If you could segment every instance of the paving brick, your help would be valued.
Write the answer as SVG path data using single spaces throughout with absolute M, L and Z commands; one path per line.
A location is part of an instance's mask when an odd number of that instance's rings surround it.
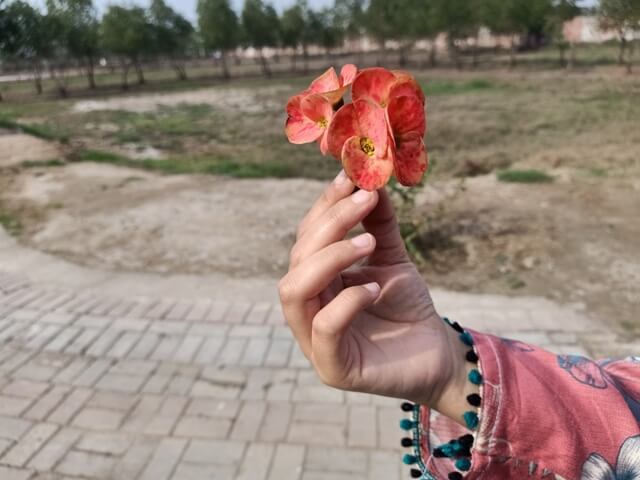
M 278 444 L 276 449 L 269 475 L 267 480 L 299 480 L 302 473 L 305 454 L 305 447 L 300 445 L 296 445 Z
M 162 435 L 166 436 L 170 434 L 185 408 L 189 400 L 185 397 L 171 396 L 164 399 L 164 402 L 156 414 L 146 426 L 144 430 L 144 434 L 155 435 Z
M 89 355 L 97 357 L 104 356 L 118 339 L 122 332 L 122 331 L 109 328 L 101 334 L 99 338 L 93 343 L 86 353 Z
M 347 424 L 347 406 L 324 403 L 310 403 L 306 402 L 297 404 L 295 406 L 293 417 L 294 421 L 325 423 L 335 423 L 341 425 Z
M 3 362 L 0 366 L 0 371 L 8 374 L 20 368 L 36 354 L 32 351 L 17 351 Z M 9 351 L 11 349 L 6 349 Z
M 116 330 L 121 330 L 134 332 L 138 332 L 140 333 L 146 331 L 151 322 L 149 320 L 132 318 L 116 318 L 112 323 L 110 328 Z
M 156 321 L 151 323 L 147 331 L 159 334 L 163 334 L 169 336 L 180 336 L 184 334 L 189 327 L 188 323 L 181 321 L 175 321 L 167 320 L 162 322 Z
M 311 470 L 348 473 L 365 473 L 367 469 L 367 455 L 366 450 L 354 449 L 350 448 L 322 447 L 311 446 L 307 448 L 305 468 Z
M 137 392 L 147 380 L 147 376 L 121 374 L 109 372 L 102 377 L 96 384 L 95 388 L 102 390 L 116 391 L 118 392 L 133 393 Z
M 187 444 L 187 440 L 174 438 L 168 438 L 161 441 L 150 461 L 140 476 L 138 480 L 169 480 L 175 467 L 179 461 Z
M 0 477 L 3 480 L 27 480 L 32 477 L 33 473 L 32 471 L 24 469 L 18 469 L 10 467 L 0 466 Z
M 206 340 L 201 347 L 195 358 L 195 362 L 201 364 L 211 364 L 215 360 L 223 346 L 225 342 L 225 337 L 211 337 Z
M 143 359 L 147 358 L 154 351 L 161 339 L 158 334 L 150 333 L 145 333 L 129 354 L 127 358 L 134 359 Z
M 126 412 L 130 410 L 138 401 L 138 396 L 133 394 L 119 393 L 104 391 L 97 391 L 86 404 L 87 406 L 92 407 L 111 409 Z
M 166 388 L 166 392 L 170 394 L 181 395 L 186 395 L 190 392 L 194 382 L 195 382 L 195 376 L 179 375 L 175 375 L 170 381 Z
M 91 362 L 91 360 L 87 358 L 74 358 L 71 362 L 56 375 L 53 380 L 56 383 L 72 384 L 73 380 L 75 380 L 87 367 Z
M 241 390 L 237 387 L 228 385 L 220 385 L 204 380 L 196 380 L 193 385 L 191 392 L 191 395 L 195 397 L 210 397 L 220 399 L 234 399 L 238 398 Z
M 84 354 L 88 349 L 94 340 L 96 340 L 103 330 L 95 329 L 85 329 L 80 335 L 76 337 L 72 343 L 65 348 L 65 353 L 74 354 Z
M 292 395 L 293 402 L 305 402 L 340 403 L 344 403 L 344 392 L 325 386 L 320 386 L 311 385 L 307 386 L 300 386 L 295 388 Z
M 259 430 L 266 410 L 266 404 L 263 402 L 246 401 L 243 405 L 237 417 L 230 435 L 230 439 L 241 440 L 256 440 L 258 431 Z
M 207 438 L 222 439 L 226 438 L 232 424 L 231 420 L 219 418 L 210 418 L 194 416 L 184 416 L 179 421 L 174 430 L 174 435 L 179 437 L 200 438 Z
M 167 336 L 162 338 L 154 350 L 149 357 L 151 360 L 155 360 L 166 361 L 171 360 L 181 341 L 181 337 L 175 336 Z
M 66 425 L 82 407 L 91 396 L 93 392 L 90 389 L 79 388 L 72 391 L 65 399 L 51 414 L 48 419 L 48 421 L 63 425 Z
M 303 473 L 302 480 L 365 480 L 365 476 L 361 474 L 345 473 L 328 472 L 318 471 L 304 471 Z
M 59 427 L 57 425 L 44 423 L 37 424 L 27 433 L 1 458 L 1 463 L 17 467 L 24 467 L 29 460 L 45 443 L 49 438 L 55 434 Z
M 101 378 L 112 365 L 112 360 L 99 358 L 95 360 L 81 373 L 73 380 L 72 385 L 79 386 L 91 387 Z
M 60 325 L 70 325 L 75 319 L 77 315 L 65 313 L 52 312 L 48 312 L 40 318 L 40 322 L 47 323 L 52 323 Z
M 40 421 L 44 420 L 62 401 L 70 390 L 70 387 L 62 386 L 56 386 L 42 396 L 23 414 L 23 417 L 31 420 Z
M 135 432 L 142 432 L 144 428 L 151 420 L 156 412 L 161 406 L 163 399 L 162 397 L 155 395 L 144 395 L 130 414 L 126 419 L 121 429 L 121 430 L 134 433 Z
M 280 402 L 276 403 L 269 403 L 258 436 L 259 440 L 267 442 L 280 442 L 286 439 L 289 428 L 290 421 L 292 413 L 292 405 L 287 402 Z
M 350 447 L 367 447 L 374 448 L 376 445 L 376 434 L 377 430 L 376 425 L 376 409 L 374 406 L 362 405 L 354 405 L 349 407 L 349 413 L 347 435 L 347 445 Z
M 25 346 L 27 349 L 40 350 L 43 346 L 51 341 L 58 333 L 63 327 L 59 325 L 38 325 L 39 331 L 35 336 L 31 338 Z
M 147 311 L 154 307 L 156 300 L 145 298 L 137 299 L 136 303 L 125 315 L 126 318 L 142 318 Z
M 184 462 L 201 463 L 207 463 L 219 465 L 225 465 L 238 466 L 243 458 L 246 446 L 244 442 L 228 440 L 192 440 L 183 457 Z
M 139 375 L 143 376 L 148 375 L 157 370 L 158 366 L 157 362 L 146 360 L 133 360 L 129 359 L 123 360 L 122 359 L 113 363 L 110 369 L 110 373 L 119 374 Z
M 251 443 L 248 448 L 243 461 L 237 473 L 236 480 L 266 480 L 272 457 L 276 446 L 269 444 Z
M 117 430 L 120 426 L 124 417 L 123 413 L 115 410 L 95 408 L 96 407 L 87 407 L 80 411 L 72 422 L 74 426 L 90 430 Z
M 274 305 L 267 319 L 267 324 L 281 326 L 286 324 L 280 305 Z
M 61 352 L 81 333 L 82 329 L 75 327 L 66 327 L 57 334 L 50 342 L 45 345 L 44 350 L 46 351 Z
M 254 304 L 245 319 L 245 323 L 250 324 L 264 324 L 269 314 L 272 307 L 270 303 L 264 302 L 260 302 Z
M 170 320 L 184 320 L 193 306 L 192 302 L 184 301 L 180 301 L 175 304 L 171 310 L 167 313 L 166 318 Z
M 145 318 L 149 318 L 158 320 L 164 318 L 171 309 L 172 309 L 176 302 L 175 300 L 163 299 L 156 303 L 150 310 L 145 313 Z
M 13 396 L 31 398 L 36 398 L 43 394 L 46 390 L 50 388 L 50 384 L 43 382 L 36 382 L 24 380 L 14 380 L 2 389 L 3 394 Z
M 266 338 L 250 338 L 245 351 L 239 363 L 240 365 L 247 366 L 261 366 L 264 360 L 268 347 L 269 349 L 270 341 Z
M 60 460 L 71 448 L 73 444 L 77 441 L 81 434 L 79 430 L 67 428 L 63 428 L 55 434 L 51 440 L 29 461 L 28 466 L 39 471 L 50 472 L 53 468 Z
M 336 446 L 344 446 L 346 443 L 346 436 L 345 427 L 340 425 L 330 425 L 319 423 L 299 422 L 295 422 L 291 424 L 288 437 L 288 441 L 292 443 L 297 443 L 311 445 Z
M 73 326 L 85 329 L 103 330 L 110 323 L 109 319 L 102 316 L 84 315 L 80 316 L 74 321 Z
M 402 436 L 402 430 L 398 428 L 398 408 L 386 407 L 377 407 L 378 411 L 378 447 L 384 449 L 398 450 Z
M 121 433 L 104 433 L 88 432 L 83 434 L 79 442 L 77 442 L 74 448 L 80 450 L 96 453 L 109 454 L 107 455 L 119 456 L 123 455 L 131 445 L 133 441 L 133 437 L 129 435 Z
M 230 309 L 231 305 L 229 302 L 221 301 L 214 301 L 211 305 L 209 311 L 205 317 L 206 321 L 213 322 L 222 322 L 225 318 Z
M 56 471 L 63 474 L 75 476 L 82 476 L 94 479 L 102 479 L 106 480 L 112 478 L 111 474 L 116 464 L 116 459 L 110 456 L 80 451 L 70 451 L 63 459 L 60 464 L 56 467 Z
M 25 432 L 32 426 L 32 422 L 12 417 L 0 416 L 0 438 L 2 438 L 16 441 L 20 439 Z
M 28 398 L 20 397 L 15 397 L 3 395 L 0 395 L 0 416 L 20 416 L 31 404 L 34 400 Z
M 288 339 L 274 339 L 271 343 L 266 355 L 264 362 L 264 366 L 273 367 L 285 367 L 288 363 L 293 345 L 293 341 Z
M 172 479 L 173 480 L 234 480 L 234 467 L 191 463 L 180 463 L 177 467 Z
M 233 419 L 238 415 L 239 407 L 238 402 L 225 400 L 220 400 L 200 398 L 193 398 L 186 410 L 186 415 L 197 416 Z
M 310 368 L 311 366 L 308 360 L 304 355 L 297 344 L 294 344 L 289 360 L 289 367 L 294 368 Z
M 106 356 L 112 358 L 125 358 L 132 349 L 141 338 L 141 334 L 136 332 L 124 332 L 114 344 L 111 348 L 107 353 Z
M 194 322 L 203 321 L 206 317 L 211 307 L 211 301 L 207 300 L 201 300 L 193 303 L 191 309 L 186 316 L 186 320 L 190 322 Z
M 173 357 L 173 361 L 187 363 L 191 362 L 196 354 L 198 350 L 204 341 L 204 338 L 197 336 L 189 335 L 184 338 L 178 347 Z
M 369 451 L 369 464 L 367 480 L 401 480 L 401 478 L 406 478 L 409 476 L 400 476 L 400 468 L 399 468 L 401 456 L 397 452 Z
M 137 480 L 142 470 L 147 464 L 153 454 L 159 440 L 153 439 L 149 437 L 137 437 L 134 443 L 127 451 L 114 468 L 112 480 Z
M 135 307 L 136 303 L 135 301 L 127 300 L 122 300 L 107 313 L 111 317 L 119 317 L 127 315 L 131 310 Z

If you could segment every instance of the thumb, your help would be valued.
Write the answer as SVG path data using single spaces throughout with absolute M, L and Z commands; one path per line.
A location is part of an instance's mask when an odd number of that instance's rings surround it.
M 380 294 L 380 287 L 376 282 L 346 288 L 332 301 L 316 314 L 312 324 L 312 360 L 318 374 L 324 383 L 334 387 L 347 389 L 351 386 L 345 383 L 349 373 L 346 368 L 353 365 L 348 356 L 356 353 L 345 344 L 348 340 L 345 334 L 348 328 L 357 315 L 376 301 Z

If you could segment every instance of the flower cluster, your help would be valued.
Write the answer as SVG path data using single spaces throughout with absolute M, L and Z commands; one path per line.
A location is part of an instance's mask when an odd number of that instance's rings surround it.
M 427 154 L 423 138 L 426 130 L 425 97 L 419 85 L 411 74 L 401 71 L 392 71 L 382 68 L 370 68 L 358 71 L 354 65 L 345 65 L 338 76 L 334 69 L 330 68 L 322 75 L 313 81 L 308 89 L 292 97 L 287 104 L 286 134 L 291 143 L 302 144 L 318 141 L 323 155 L 329 153 L 342 162 L 345 172 L 358 187 L 371 191 L 383 187 L 393 174 L 402 185 L 411 186 L 419 183 L 428 166 Z M 345 104 L 343 98 L 350 86 L 352 103 Z

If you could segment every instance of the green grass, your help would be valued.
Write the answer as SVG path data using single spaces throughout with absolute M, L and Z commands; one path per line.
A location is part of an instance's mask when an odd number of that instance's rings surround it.
M 263 178 L 267 177 L 286 178 L 295 177 L 296 173 L 292 167 L 288 165 L 273 163 L 263 163 L 241 162 L 228 158 L 224 158 L 211 155 L 177 157 L 166 159 L 147 159 L 135 160 L 125 156 L 100 150 L 86 150 L 78 154 L 78 160 L 105 163 L 160 172 L 168 174 L 209 174 L 224 175 L 239 178 Z
M 3 211 L 0 205 L 0 224 L 9 234 L 14 235 L 19 235 L 22 230 L 22 226 L 19 220 L 15 217 L 7 212 Z
M 65 134 L 59 132 L 46 125 L 24 124 L 5 117 L 0 117 L 0 128 L 18 131 L 32 136 L 51 141 L 58 141 L 62 143 L 68 143 L 69 137 Z
M 504 89 L 504 85 L 499 85 L 492 81 L 487 79 L 474 79 L 463 82 L 441 80 L 431 80 L 420 82 L 427 96 L 434 95 L 450 95 L 470 93 L 481 91 Z
M 532 169 L 526 170 L 519 170 L 512 169 L 508 170 L 504 170 L 497 172 L 498 181 L 516 183 L 548 183 L 553 181 L 553 177 L 541 171 Z
M 51 160 L 37 161 L 26 161 L 21 164 L 25 168 L 51 167 L 63 166 L 67 163 L 63 160 L 59 159 L 49 159 Z

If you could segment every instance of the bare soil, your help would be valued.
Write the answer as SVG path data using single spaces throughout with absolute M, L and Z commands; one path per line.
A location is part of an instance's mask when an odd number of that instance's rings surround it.
M 60 158 L 62 155 L 62 149 L 55 143 L 49 142 L 24 134 L 3 134 L 0 131 L 0 168 L 20 165 L 24 162 L 29 161 L 46 161 Z

